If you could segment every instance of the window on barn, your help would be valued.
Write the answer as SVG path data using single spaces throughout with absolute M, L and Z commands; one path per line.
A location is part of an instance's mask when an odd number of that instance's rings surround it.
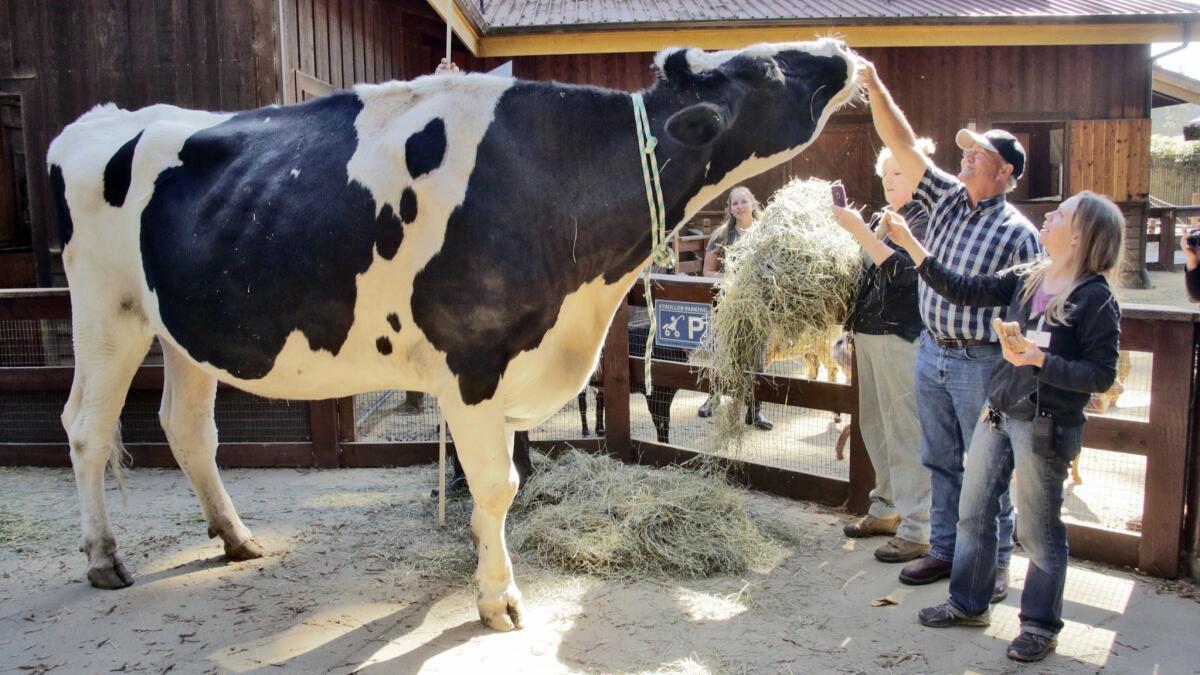
M 1004 128 L 1019 139 L 1027 152 L 1026 171 L 1009 199 L 1016 201 L 1061 201 L 1066 179 L 1065 158 L 1066 123 L 1062 121 L 992 121 L 991 128 Z

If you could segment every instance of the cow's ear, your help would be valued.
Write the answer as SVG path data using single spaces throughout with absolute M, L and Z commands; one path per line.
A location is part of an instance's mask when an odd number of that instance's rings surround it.
M 720 107 L 710 103 L 701 103 L 686 108 L 674 114 L 666 122 L 666 132 L 675 140 L 686 145 L 697 146 L 709 144 L 727 128 L 726 117 Z

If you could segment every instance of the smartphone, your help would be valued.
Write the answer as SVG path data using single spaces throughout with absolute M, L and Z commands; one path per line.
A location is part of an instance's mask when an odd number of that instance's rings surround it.
M 831 185 L 832 201 L 835 206 L 845 208 L 847 204 L 847 197 L 844 185 L 840 181 L 834 183 Z

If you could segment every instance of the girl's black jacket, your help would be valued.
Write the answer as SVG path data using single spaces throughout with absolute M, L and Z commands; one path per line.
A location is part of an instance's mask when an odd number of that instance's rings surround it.
M 994 368 L 989 385 L 989 404 L 994 409 L 1017 419 L 1031 420 L 1038 411 L 1065 425 L 1081 424 L 1086 420 L 1083 411 L 1092 394 L 1106 391 L 1116 379 L 1119 354 L 1120 308 L 1104 276 L 1094 275 L 1076 288 L 1068 298 L 1068 319 L 1066 325 L 1051 325 L 1047 320 L 1042 328 L 1052 336 L 1043 367 L 1015 366 L 1002 358 Z M 971 306 L 1006 306 L 1006 320 L 1019 322 L 1027 332 L 1038 327 L 1038 317 L 1030 318 L 1030 305 L 1019 300 L 1025 277 L 1021 268 L 1004 270 L 994 275 L 965 276 L 957 274 L 930 256 L 917 269 L 927 284 L 952 303 Z

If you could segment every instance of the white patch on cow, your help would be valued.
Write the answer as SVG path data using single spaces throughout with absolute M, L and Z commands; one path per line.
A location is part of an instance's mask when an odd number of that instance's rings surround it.
M 511 425 L 520 430 L 533 428 L 557 412 L 565 401 L 582 390 L 598 362 L 599 354 L 617 305 L 628 292 L 640 273 L 640 268 L 609 285 L 599 276 L 565 297 L 554 323 L 544 336 L 536 349 L 518 354 L 509 364 L 496 391 L 505 403 L 505 412 Z
M 271 372 L 260 380 L 238 384 L 256 394 L 287 398 L 310 397 L 315 390 L 332 397 L 379 389 L 414 389 L 458 397 L 457 384 L 441 353 L 432 347 L 412 317 L 411 302 L 414 277 L 441 248 L 449 215 L 464 200 L 469 177 L 474 168 L 478 146 L 492 121 L 497 101 L 516 80 L 475 74 L 421 77 L 413 81 L 357 86 L 354 91 L 365 104 L 355 123 L 359 144 L 347 167 L 349 178 L 365 187 L 375 200 L 376 215 L 389 203 L 396 214 L 403 189 L 411 186 L 417 197 L 417 219 L 404 227 L 404 238 L 396 255 L 389 262 L 376 253 L 373 264 L 358 277 L 354 324 L 336 358 L 327 352 L 312 352 L 300 331 L 289 336 Z M 444 121 L 447 139 L 446 155 L 438 168 L 412 182 L 405 164 L 405 142 L 436 117 Z M 375 344 L 379 336 L 387 336 L 394 348 L 391 355 L 380 354 Z M 398 314 L 403 330 L 397 335 L 385 321 L 389 312 Z
M 290 172 L 291 177 L 294 178 L 298 178 L 300 175 L 300 170 L 297 168 L 293 168 Z
M 698 74 L 718 68 L 731 59 L 737 56 L 764 57 L 771 57 L 782 51 L 804 51 L 816 56 L 832 57 L 837 56 L 846 56 L 845 45 L 838 40 L 830 38 L 824 38 L 814 41 L 783 43 L 761 43 L 739 49 L 712 51 L 711 52 L 696 48 L 671 47 L 660 50 L 654 58 L 654 64 L 659 73 L 663 70 L 666 60 L 673 54 L 682 50 L 686 51 L 688 63 L 691 71 Z

